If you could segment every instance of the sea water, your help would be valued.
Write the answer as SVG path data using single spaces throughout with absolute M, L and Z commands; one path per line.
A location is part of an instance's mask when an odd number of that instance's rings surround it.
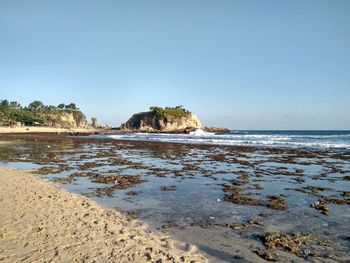
M 319 130 L 315 131 L 307 130 L 285 130 L 281 131 L 269 130 L 233 130 L 228 133 L 221 134 L 204 132 L 203 130 L 198 130 L 189 134 L 171 134 L 149 133 L 131 133 L 108 135 L 103 135 L 109 138 L 118 139 L 149 141 L 155 141 L 202 144 L 248 146 L 279 147 L 296 148 L 319 149 L 350 149 L 350 131 L 323 131 Z

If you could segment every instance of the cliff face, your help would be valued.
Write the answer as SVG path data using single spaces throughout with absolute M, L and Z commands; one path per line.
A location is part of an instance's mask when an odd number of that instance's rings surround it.
M 0 126 L 12 126 L 16 125 L 27 126 L 38 126 L 62 128 L 89 128 L 86 118 L 80 109 L 73 103 L 66 105 L 62 103 L 56 106 L 50 105 L 46 105 L 40 101 L 36 100 L 24 107 L 23 107 L 16 101 L 9 102 L 8 100 L 0 100 Z
M 191 113 L 186 116 L 164 116 L 160 117 L 152 111 L 147 112 L 135 114 L 125 123 L 120 127 L 124 130 L 130 130 L 146 132 L 179 132 L 184 131 L 187 129 L 197 129 L 202 127 L 202 126 L 197 116 Z
M 89 126 L 86 118 L 85 115 L 80 112 L 63 112 L 63 113 L 59 115 L 58 120 L 55 124 L 55 126 L 63 128 L 88 128 Z

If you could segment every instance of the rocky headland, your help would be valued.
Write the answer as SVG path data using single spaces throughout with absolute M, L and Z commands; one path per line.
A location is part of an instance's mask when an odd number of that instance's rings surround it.
M 168 107 L 164 108 L 160 107 L 150 107 L 150 111 L 133 114 L 131 118 L 121 126 L 122 130 L 127 131 L 152 132 L 185 132 L 192 131 L 198 129 L 202 127 L 201 123 L 197 116 L 185 109 L 181 105 L 176 107 Z
M 27 106 L 23 106 L 16 101 L 0 100 L 0 126 L 7 127 L 39 126 L 42 127 L 67 128 L 91 128 L 87 121 L 86 117 L 82 111 L 77 107 L 75 103 L 71 103 L 67 105 L 63 104 L 63 103 L 56 106 L 52 105 L 46 105 L 40 101 L 34 101 Z
M 40 101 L 34 101 L 27 106 L 23 106 L 16 101 L 0 100 L 0 132 L 4 131 L 15 132 L 20 132 L 28 130 L 32 131 L 33 129 L 39 131 L 51 131 L 54 129 L 97 129 L 109 129 L 112 127 L 108 125 L 101 125 L 95 116 L 91 120 L 91 125 L 87 120 L 85 114 L 77 107 L 75 103 L 54 105 L 46 105 Z M 47 128 L 50 130 L 45 130 Z

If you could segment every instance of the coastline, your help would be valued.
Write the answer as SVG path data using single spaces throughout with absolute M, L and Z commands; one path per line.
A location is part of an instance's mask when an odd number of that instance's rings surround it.
M 350 150 L 334 149 L 298 148 L 276 146 L 267 146 L 245 145 L 230 145 L 196 143 L 186 142 L 156 141 L 123 139 L 116 139 L 105 137 L 95 137 L 101 135 L 107 135 L 120 134 L 120 132 L 116 132 L 114 131 L 111 133 L 99 130 L 89 131 L 85 130 L 85 132 L 75 132 L 71 129 L 65 133 L 57 132 L 49 132 L 45 131 L 41 132 L 34 132 L 30 131 L 24 132 L 17 132 L 2 133 L 0 129 L 0 140 L 5 141 L 12 141 L 21 140 L 25 141 L 32 140 L 40 140 L 56 142 L 59 141 L 73 141 L 79 143 L 92 143 L 101 144 L 108 143 L 114 145 L 133 145 L 134 147 L 142 149 L 146 147 L 160 150 L 166 147 L 176 148 L 189 147 L 199 150 L 210 150 L 219 147 L 226 150 L 241 151 L 245 152 L 266 151 L 270 153 L 287 153 L 301 155 L 309 153 L 320 154 L 327 152 L 338 155 L 343 154 L 350 155 Z M 78 135 L 76 136 L 69 136 L 71 135 Z
M 33 126 L 35 127 L 0 127 L 0 134 L 24 133 L 90 133 L 99 132 L 102 130 L 90 128 L 92 129 L 82 128 L 71 128 L 67 129 L 63 128 L 43 127 L 37 127 Z
M 88 198 L 70 193 L 36 177 L 28 172 L 10 168 L 0 167 L 0 211 L 7 211 L 0 214 L 0 261 L 5 262 L 31 261 L 40 262 L 56 261 L 65 262 L 79 261 L 90 262 L 96 261 L 121 262 L 154 262 L 163 260 L 159 262 L 207 262 L 206 258 L 197 252 L 196 246 L 182 244 L 172 240 L 163 234 L 146 232 L 147 225 L 138 221 L 129 218 L 114 210 L 106 210 Z
M 339 213 L 348 202 L 346 184 L 350 177 L 345 175 L 350 169 L 347 163 L 350 157 L 349 152 L 336 152 L 312 150 L 267 148 L 247 146 L 223 146 L 162 142 L 119 140 L 89 136 L 70 136 L 66 134 L 46 133 L 20 133 L 16 134 L 0 134 L 0 144 L 3 143 L 0 158 L 4 166 L 35 170 L 45 180 L 59 184 L 59 188 L 91 198 L 103 207 L 113 209 L 117 207 L 127 214 L 134 216 L 147 223 L 148 229 L 167 233 L 174 239 L 187 244 L 195 244 L 195 248 L 213 262 L 261 262 L 270 257 L 280 262 L 291 260 L 302 262 L 308 255 L 303 252 L 308 250 L 315 259 L 323 258 L 325 262 L 335 262 L 349 257 L 345 249 L 348 241 L 339 239 L 336 233 L 344 233 L 347 220 L 346 213 Z M 289 253 L 280 248 L 271 249 L 265 241 L 272 231 L 290 237 L 302 233 L 305 237 L 312 232 L 319 239 L 301 244 L 297 254 Z M 325 194 L 333 196 L 340 205 L 329 204 L 329 215 L 324 215 L 312 206 Z M 269 197 L 272 193 L 288 205 L 283 211 L 270 209 Z M 298 220 L 290 226 L 290 219 L 299 218 L 301 212 L 308 215 L 305 220 L 313 219 L 313 225 L 318 225 L 323 227 L 311 230 L 308 222 Z M 335 222 L 340 226 L 335 229 L 335 235 L 324 236 L 324 224 L 333 225 Z M 325 180 L 333 184 L 328 188 L 319 187 Z M 323 242 L 329 239 L 333 242 L 322 248 Z M 258 205 L 250 205 L 247 201 L 252 200 Z M 297 194 L 303 201 L 295 200 Z M 239 197 L 238 201 L 228 197 Z
M 217 147 L 224 149 L 239 149 L 244 151 L 265 150 L 272 152 L 278 151 L 299 153 L 304 152 L 324 152 L 343 153 L 350 154 L 350 141 L 336 142 L 339 145 L 327 145 L 327 147 L 321 147 L 320 145 L 312 146 L 306 144 L 304 145 L 298 145 L 298 142 L 294 145 L 274 144 L 269 143 L 265 144 L 255 144 L 250 142 L 246 143 L 229 144 L 221 143 L 214 141 L 204 142 L 201 137 L 197 137 L 201 140 L 196 141 L 175 139 L 177 140 L 169 140 L 165 137 L 166 140 L 158 140 L 146 138 L 140 138 L 136 139 L 132 138 L 128 138 L 128 135 L 137 136 L 141 133 L 138 133 L 127 131 L 96 129 L 62 129 L 56 128 L 34 127 L 37 130 L 23 130 L 16 132 L 15 128 L 0 128 L 0 139 L 5 140 L 22 139 L 26 140 L 31 138 L 35 139 L 54 140 L 73 140 L 79 142 L 111 143 L 117 145 L 121 143 L 128 144 L 132 144 L 141 147 L 148 146 L 156 148 L 161 148 L 167 145 L 181 147 L 186 145 L 200 149 L 209 149 Z M 168 133 L 157 133 L 166 136 L 171 135 Z M 344 143 L 347 145 L 340 147 L 339 143 Z M 112 136 L 124 136 L 126 137 L 115 138 Z M 326 145 L 331 143 L 325 141 Z M 341 131 L 332 131 L 336 133 Z M 276 140 L 280 141 L 278 137 Z

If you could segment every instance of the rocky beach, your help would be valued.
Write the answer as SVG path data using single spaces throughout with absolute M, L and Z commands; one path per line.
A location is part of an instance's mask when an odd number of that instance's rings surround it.
M 186 260 L 191 258 L 197 262 L 264 262 L 268 261 L 321 262 L 340 262 L 349 260 L 349 202 L 350 153 L 345 150 L 308 150 L 285 148 L 212 145 L 138 141 L 89 136 L 68 136 L 61 134 L 28 133 L 24 134 L 0 134 L 0 165 L 25 170 L 31 170 L 34 175 L 3 168 L 2 176 L 20 173 L 18 180 L 23 182 L 22 187 L 27 185 L 26 178 L 51 189 L 50 181 L 74 195 L 63 190 L 68 200 L 92 200 L 99 213 L 105 211 L 96 204 L 128 220 L 125 227 L 133 229 L 133 222 L 143 222 L 142 231 L 136 227 L 137 235 L 146 230 L 152 232 L 151 236 L 168 235 L 186 251 L 180 249 L 173 255 L 189 255 Z M 103 230 L 94 244 L 100 246 L 102 242 L 108 251 L 112 238 L 118 239 L 118 234 L 112 237 Z M 15 228 L 21 214 L 14 211 L 15 217 L 7 216 L 7 223 Z M 6 194 L 2 199 L 2 205 L 11 192 L 24 196 L 6 186 L 2 192 Z M 19 234 L 29 243 L 27 229 L 33 223 L 28 223 Z M 144 255 L 143 246 L 136 248 L 134 257 Z M 35 195 L 36 204 L 44 208 L 48 205 Z M 12 239 L 10 235 L 2 235 L 1 243 Z M 155 262 L 158 255 L 141 259 Z M 65 211 L 64 206 L 48 211 Z M 14 255 L 11 249 L 7 253 L 8 260 Z M 25 198 L 21 198 L 22 204 L 15 209 L 25 205 Z M 55 227 L 51 227 L 50 234 L 54 235 Z M 112 247 L 119 251 L 118 242 Z M 74 220 L 73 228 L 81 221 Z M 101 239 L 103 235 L 107 236 L 106 242 Z M 79 239 L 82 235 L 68 237 Z M 87 222 L 94 226 L 94 220 Z M 18 184 L 8 180 L 8 184 Z M 19 191 L 29 192 L 18 187 Z

